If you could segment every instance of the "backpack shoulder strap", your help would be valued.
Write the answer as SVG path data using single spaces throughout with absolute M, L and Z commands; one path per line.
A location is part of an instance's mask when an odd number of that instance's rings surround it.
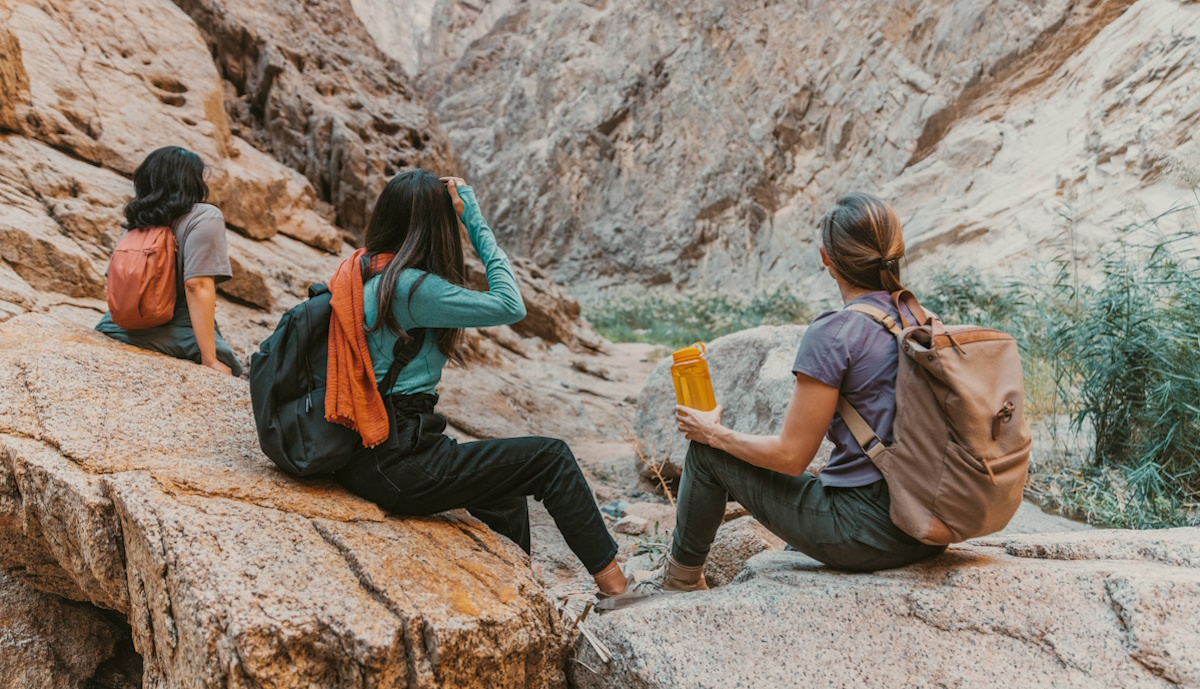
M 393 350 L 394 359 L 384 379 L 379 386 L 380 393 L 385 396 L 389 394 L 399 375 L 411 360 L 416 357 L 424 343 L 425 332 L 424 328 L 415 328 L 407 332 L 410 337 L 408 341 L 398 339 Z
M 908 328 L 909 324 L 904 316 L 904 312 L 901 308 L 901 304 L 906 305 L 916 321 L 915 325 L 919 325 L 923 326 L 929 324 L 930 317 L 920 305 L 914 294 L 911 291 L 904 289 L 891 294 L 891 300 L 900 317 L 903 327 Z
M 844 396 L 838 395 L 837 410 L 841 416 L 857 442 L 870 459 L 874 459 L 877 455 L 885 449 L 884 443 L 861 415 Z
M 901 330 L 894 319 L 889 315 L 877 308 L 866 304 L 850 304 L 844 309 L 862 313 L 868 316 L 886 328 L 894 335 L 899 335 Z
M 877 434 L 848 400 L 844 396 L 838 395 L 837 410 L 850 431 L 865 453 L 872 459 L 886 448 Z M 844 309 L 862 313 L 870 317 L 896 336 L 900 335 L 901 329 L 892 317 L 880 309 L 866 304 L 850 304 Z

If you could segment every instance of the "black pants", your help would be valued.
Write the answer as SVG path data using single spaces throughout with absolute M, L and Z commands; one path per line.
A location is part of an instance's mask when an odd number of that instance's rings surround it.
M 461 443 L 443 434 L 445 419 L 431 413 L 436 398 L 430 395 L 391 396 L 393 416 L 390 440 L 375 448 L 360 448 L 336 477 L 347 489 L 395 514 L 423 516 L 461 507 L 530 553 L 530 527 L 526 496 L 531 496 L 544 503 L 567 543 L 591 574 L 597 574 L 615 558 L 619 547 L 608 532 L 585 478 L 565 441 L 537 436 Z

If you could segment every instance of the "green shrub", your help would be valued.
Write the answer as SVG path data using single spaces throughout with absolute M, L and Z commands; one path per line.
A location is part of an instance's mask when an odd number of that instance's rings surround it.
M 1200 503 L 1182 503 L 1166 495 L 1148 496 L 1132 487 L 1127 479 L 1127 473 L 1116 467 L 1099 467 L 1093 466 L 1071 467 L 1059 461 L 1032 473 L 1025 493 L 1036 500 L 1045 508 L 1102 528 L 1122 528 L 1145 529 L 1200 525 Z
M 809 322 L 814 314 L 808 303 L 786 289 L 781 288 L 774 291 L 748 296 L 725 293 L 708 294 L 631 291 L 608 295 L 591 303 L 585 303 L 584 314 L 600 334 L 615 342 L 643 342 L 682 347 L 697 341 L 707 342 L 729 333 L 759 326 Z
M 1131 231 L 1102 257 L 1095 280 L 1084 283 L 1070 254 L 1064 254 L 1026 276 L 992 287 L 973 274 L 955 273 L 933 275 L 922 290 L 923 302 L 949 322 L 977 323 L 1002 329 L 1016 336 L 1022 349 L 1030 416 L 1054 426 L 1060 414 L 1070 418 L 1070 431 L 1092 440 L 1086 465 L 1074 468 L 1066 461 L 1050 461 L 1031 479 L 1030 490 L 1048 506 L 1101 525 L 1146 528 L 1200 522 L 1196 507 L 1200 502 L 1200 261 L 1195 252 L 1196 234 L 1184 233 L 1145 243 L 1130 242 Z
M 1132 490 L 1145 500 L 1164 499 L 1183 503 L 1200 497 L 1200 262 L 1188 247 L 1194 237 L 1189 235 L 1163 239 L 1150 246 L 1119 246 L 1104 260 L 1100 284 L 1081 288 L 1074 294 L 1075 319 L 1053 322 L 1046 333 L 1045 344 L 1048 355 L 1061 362 L 1065 373 L 1061 395 L 1070 403 L 1077 431 L 1088 427 L 1094 435 L 1094 460 L 1097 465 L 1121 467 Z
M 1017 305 L 1008 294 L 990 285 L 976 272 L 938 272 L 921 284 L 917 291 L 922 305 L 937 314 L 945 323 L 979 325 L 1008 330 L 1017 314 Z

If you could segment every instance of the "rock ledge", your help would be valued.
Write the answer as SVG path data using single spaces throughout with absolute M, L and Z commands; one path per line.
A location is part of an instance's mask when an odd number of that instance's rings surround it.
M 244 381 L 219 377 L 196 365 L 114 343 L 98 334 L 31 313 L 0 325 L 0 566 L 47 592 L 119 611 L 129 618 L 138 652 L 144 657 L 146 686 L 551 687 L 563 686 L 561 628 L 553 603 L 534 579 L 521 550 L 464 514 L 401 521 L 323 481 L 294 481 L 275 469 L 258 450 Z

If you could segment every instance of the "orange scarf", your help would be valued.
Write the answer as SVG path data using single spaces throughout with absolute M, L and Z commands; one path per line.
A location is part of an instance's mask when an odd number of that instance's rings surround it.
M 348 427 L 361 435 L 364 447 L 374 447 L 385 441 L 389 434 L 389 421 L 382 397 L 378 389 L 366 339 L 361 259 L 366 253 L 366 249 L 360 249 L 340 264 L 328 285 L 331 295 L 332 314 L 329 327 L 327 381 L 325 401 L 325 417 L 327 421 Z M 371 264 L 372 273 L 379 271 L 393 258 L 394 254 L 380 254 L 373 257 Z

